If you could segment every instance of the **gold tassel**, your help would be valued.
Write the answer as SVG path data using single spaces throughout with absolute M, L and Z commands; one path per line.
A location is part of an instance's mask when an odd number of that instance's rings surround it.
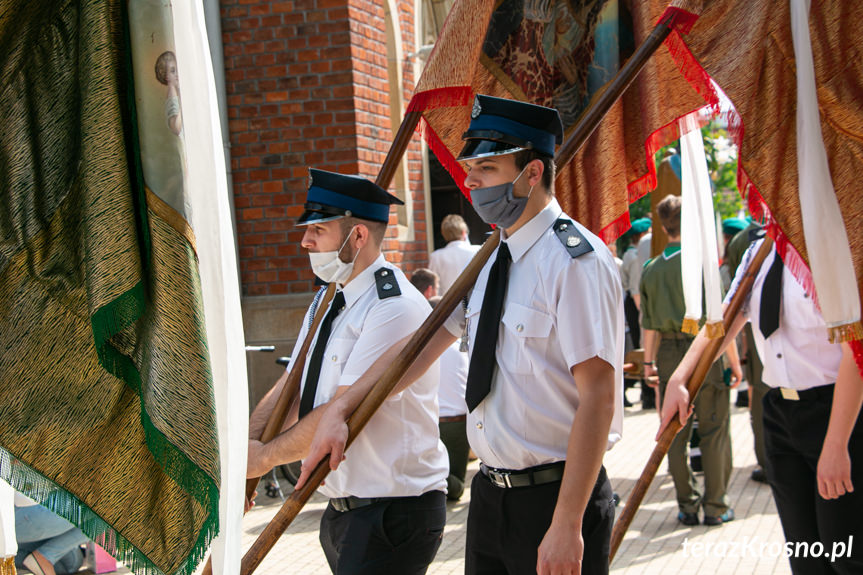
M 686 333 L 690 335 L 696 336 L 700 330 L 699 326 L 698 321 L 691 318 L 684 318 L 681 328 L 681 332 Z
M 4 559 L 0 560 L 0 575 L 16 575 L 17 573 L 14 560 L 15 560 L 15 556 L 11 556 Z
M 705 334 L 708 339 L 719 339 L 725 336 L 724 326 L 722 322 L 717 322 L 713 323 L 705 323 Z
M 828 328 L 828 334 L 830 343 L 843 343 L 863 339 L 863 324 L 859 321 Z

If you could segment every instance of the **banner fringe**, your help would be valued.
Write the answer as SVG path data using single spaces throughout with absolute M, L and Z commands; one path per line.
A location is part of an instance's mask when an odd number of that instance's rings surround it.
M 690 318 L 684 318 L 681 328 L 681 332 L 694 336 L 698 334 L 700 330 L 699 323 L 697 320 Z
M 863 339 L 863 324 L 859 321 L 838 326 L 829 327 L 828 332 L 829 338 L 831 343 L 845 343 Z
M 111 555 L 124 564 L 137 575 L 193 575 L 197 567 L 205 557 L 212 541 L 218 531 L 218 507 L 213 514 L 212 508 L 208 519 L 202 527 L 195 545 L 191 552 L 174 573 L 166 574 L 119 532 L 73 494 L 61 488 L 55 483 L 26 465 L 0 446 L 0 478 L 6 481 L 16 489 L 77 526 L 89 539 L 96 540 Z M 0 575 L 6 575 L 6 571 L 0 570 Z
M 10 556 L 0 561 L 0 575 L 16 575 L 17 573 L 14 560 L 15 560 L 15 556 Z

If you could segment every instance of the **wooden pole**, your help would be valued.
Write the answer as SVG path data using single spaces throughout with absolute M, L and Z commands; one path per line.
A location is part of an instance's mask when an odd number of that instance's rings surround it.
M 474 283 L 485 262 L 498 245 L 501 231 L 495 230 L 446 294 L 388 369 L 358 406 L 349 419 L 349 436 L 346 447 L 350 445 L 377 409 L 385 400 L 434 334 L 440 328 Z M 248 575 L 254 571 L 284 531 L 290 524 L 329 472 L 329 457 L 319 463 L 302 488 L 293 492 L 242 559 L 241 574 Z
M 629 496 L 621 514 L 614 526 L 611 538 L 609 562 L 613 560 L 625 534 L 634 517 L 643 498 L 674 438 L 681 428 L 679 417 L 675 417 L 662 433 L 641 475 Z M 751 290 L 755 278 L 764 260 L 773 248 L 773 240 L 766 237 L 747 270 L 723 316 L 723 325 L 727 333 L 742 306 L 745 299 Z M 711 339 L 706 350 L 700 357 L 687 384 L 691 406 L 707 374 L 720 351 L 724 338 Z
M 265 428 L 259 440 L 264 443 L 272 440 L 280 431 L 291 406 L 298 396 L 301 380 L 305 365 L 305 359 L 319 324 L 335 293 L 335 286 L 330 284 L 318 307 L 313 323 L 298 354 L 294 359 L 291 371 L 276 405 L 270 415 Z M 392 145 L 377 177 L 375 183 L 386 190 L 390 185 L 400 162 L 409 145 L 417 125 L 422 116 L 422 112 L 409 112 L 405 116 L 397 132 Z M 260 478 L 248 478 L 246 485 L 246 497 L 252 499 Z M 212 575 L 212 558 L 209 558 L 201 575 Z
M 499 231 L 496 230 L 485 242 L 480 250 L 406 346 L 399 358 L 385 373 L 355 411 L 349 421 L 349 436 L 348 445 L 386 398 L 419 354 L 423 347 L 451 313 L 473 285 L 480 270 L 499 242 Z M 658 24 L 642 45 L 618 73 L 612 81 L 579 119 L 577 124 L 556 155 L 555 161 L 558 171 L 567 164 L 591 135 L 605 115 L 668 35 L 671 29 L 664 20 Z M 329 472 L 329 459 L 325 458 L 319 463 L 302 489 L 294 491 L 242 559 L 241 575 L 250 575 L 290 524 Z M 396 136 L 396 143 L 405 138 L 408 142 L 421 116 L 421 111 L 407 114 Z M 390 175 L 395 172 L 397 162 L 380 171 Z

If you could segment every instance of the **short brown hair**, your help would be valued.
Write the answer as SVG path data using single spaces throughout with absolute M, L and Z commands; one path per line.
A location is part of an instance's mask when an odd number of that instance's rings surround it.
M 681 197 L 674 195 L 668 195 L 660 201 L 656 208 L 657 214 L 663 227 L 666 231 L 668 235 L 675 236 L 680 235 L 680 227 Z
M 464 219 L 459 214 L 450 214 L 445 216 L 441 224 L 441 233 L 445 241 L 449 242 L 452 241 L 461 240 L 463 236 L 468 233 L 468 228 Z
M 356 225 L 361 224 L 365 225 L 368 229 L 373 240 L 377 246 L 381 245 L 387 230 L 387 223 L 347 216 L 339 219 L 340 226 L 343 238 L 345 239 L 350 230 Z
M 553 185 L 555 177 L 556 168 L 554 159 L 540 154 L 534 150 L 526 149 L 515 153 L 514 158 L 517 169 L 522 171 L 532 160 L 539 159 L 543 164 L 544 168 L 541 182 L 549 196 L 555 195 Z
M 438 275 L 434 272 L 426 268 L 419 268 L 410 276 L 410 281 L 423 295 L 429 286 L 434 286 L 436 290 L 440 282 L 439 281 Z

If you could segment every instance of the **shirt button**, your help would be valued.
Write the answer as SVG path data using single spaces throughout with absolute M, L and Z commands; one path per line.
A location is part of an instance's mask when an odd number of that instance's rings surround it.
M 480 430 L 483 428 L 483 424 L 481 422 L 477 422 L 476 424 L 476 428 Z
M 332 359 L 333 362 L 336 362 L 338 359 L 337 355 L 333 355 L 331 359 Z
M 524 328 L 523 324 L 518 324 L 516 327 L 516 331 L 520 333 L 523 332 Z
M 781 359 L 782 358 L 782 354 L 780 353 L 778 353 L 776 357 Z

